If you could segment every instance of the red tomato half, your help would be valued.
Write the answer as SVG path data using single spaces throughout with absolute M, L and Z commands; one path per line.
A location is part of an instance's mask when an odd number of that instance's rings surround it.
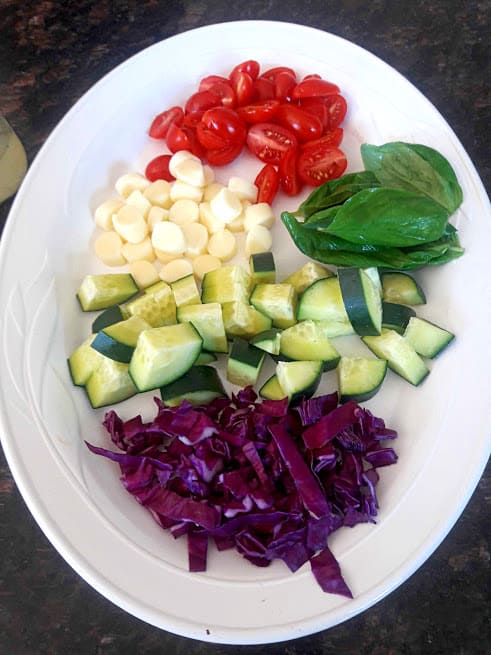
M 239 156 L 243 148 L 243 143 L 238 144 L 233 144 L 221 149 L 211 149 L 206 151 L 205 158 L 210 165 L 215 166 L 221 166 L 229 164 Z
M 208 90 L 209 91 L 200 91 L 190 96 L 185 105 L 185 113 L 203 112 L 210 108 L 218 106 L 221 104 L 221 98 L 217 95 Z
M 151 160 L 146 167 L 145 172 L 145 177 L 152 182 L 156 180 L 161 179 L 171 182 L 175 179 L 169 170 L 169 162 L 171 158 L 171 155 L 160 155 Z
M 246 73 L 254 80 L 258 77 L 260 69 L 260 63 L 254 60 L 249 60 L 242 62 L 234 67 L 231 73 L 230 78 L 231 80 L 235 72 Z
M 270 164 L 266 164 L 259 172 L 254 182 L 254 183 L 258 189 L 257 203 L 264 202 L 271 204 L 273 201 L 279 188 L 279 177 L 278 172 L 275 167 Z
M 149 129 L 149 136 L 158 139 L 165 139 L 169 127 L 172 123 L 181 124 L 184 116 L 183 108 L 175 106 L 157 115 L 153 120 Z
M 293 89 L 292 96 L 294 99 L 298 99 L 310 97 L 321 97 L 335 94 L 339 94 L 340 90 L 338 86 L 325 80 L 311 77 L 303 80 Z
M 286 71 L 281 71 L 276 75 L 274 80 L 275 90 L 275 97 L 282 102 L 291 100 L 291 94 L 296 84 L 296 78 L 289 73 L 290 72 Z
M 199 86 L 199 91 L 209 91 L 215 84 L 220 83 L 224 83 L 228 84 L 229 80 L 225 77 L 217 75 L 210 75 L 201 79 Z
M 221 106 L 207 110 L 203 115 L 201 121 L 204 129 L 212 133 L 221 139 L 229 145 L 236 144 L 243 144 L 246 137 L 246 127 L 242 118 L 233 110 L 229 108 Z
M 347 104 L 345 98 L 341 95 L 340 94 L 329 96 L 324 99 L 326 103 L 328 109 L 329 121 L 329 130 L 339 126 L 345 118 L 347 111 Z
M 201 158 L 203 155 L 203 149 L 196 137 L 196 133 L 193 129 L 184 126 L 180 127 L 173 123 L 169 128 L 167 133 L 166 140 L 167 146 L 172 153 L 182 150 L 187 150 Z
M 302 186 L 302 182 L 297 171 L 297 152 L 295 148 L 291 148 L 283 154 L 282 158 L 280 159 L 278 173 L 279 171 L 279 178 L 282 190 L 289 196 L 296 196 L 301 190 Z
M 300 148 L 303 149 L 311 147 L 322 144 L 337 147 L 341 144 L 344 134 L 344 130 L 339 127 L 334 128 L 334 129 L 326 131 L 323 136 L 317 139 L 300 144 Z
M 274 82 L 279 73 L 287 73 L 295 79 L 296 79 L 296 73 L 292 68 L 283 66 L 278 66 L 280 67 L 276 67 L 266 70 L 263 74 L 262 72 L 261 78 L 270 80 Z
M 286 151 L 297 146 L 297 140 L 294 134 L 289 130 L 280 125 L 272 123 L 259 123 L 253 125 L 249 130 L 246 141 L 249 149 L 253 154 L 266 163 L 275 164 L 279 164 L 281 158 Z
M 274 82 L 270 80 L 263 77 L 258 77 L 254 82 L 254 89 L 253 98 L 254 102 L 269 100 L 274 99 L 275 95 L 275 89 Z
M 275 117 L 275 121 L 292 131 L 301 142 L 319 138 L 322 134 L 323 130 L 323 125 L 318 117 L 303 110 L 295 105 L 285 103 L 280 105 Z
M 254 82 L 252 77 L 246 72 L 235 71 L 231 75 L 231 82 L 235 93 L 237 105 L 240 106 L 247 104 L 251 100 L 254 90 Z
M 221 100 L 221 104 L 226 107 L 233 108 L 236 106 L 237 102 L 235 93 L 228 79 L 223 82 L 218 82 L 210 87 L 208 90 L 212 93 L 218 96 Z
M 242 107 L 238 107 L 236 111 L 247 123 L 252 123 L 269 122 L 275 115 L 280 105 L 280 101 L 272 99 L 247 105 Z
M 304 148 L 300 153 L 297 165 L 299 176 L 305 183 L 314 186 L 319 186 L 329 180 L 340 177 L 345 171 L 347 166 L 347 162 L 345 154 L 337 148 L 323 144 Z

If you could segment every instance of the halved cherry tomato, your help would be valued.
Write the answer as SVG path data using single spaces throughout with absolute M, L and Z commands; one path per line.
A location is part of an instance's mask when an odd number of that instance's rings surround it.
M 167 146 L 172 153 L 182 150 L 187 150 L 199 157 L 203 157 L 203 149 L 201 145 L 197 140 L 195 131 L 189 127 L 179 126 L 172 122 L 167 132 L 166 141 Z
M 280 159 L 287 150 L 297 147 L 297 140 L 294 134 L 283 126 L 272 123 L 259 123 L 253 125 L 249 130 L 246 141 L 249 150 L 260 159 L 266 163 L 279 164 Z
M 322 79 L 320 75 L 318 74 L 306 74 L 302 79 L 302 80 L 317 79 Z
M 179 106 L 174 106 L 156 116 L 153 120 L 149 129 L 149 136 L 158 139 L 165 139 L 169 127 L 172 123 L 181 124 L 184 116 L 183 109 Z
M 292 91 L 296 84 L 296 78 L 286 71 L 280 71 L 275 77 L 274 81 L 275 89 L 275 96 L 278 100 L 283 101 L 288 101 L 291 99 L 291 95 Z
M 314 186 L 319 186 L 329 180 L 340 177 L 345 171 L 347 166 L 347 162 L 345 154 L 337 148 L 323 144 L 305 147 L 300 153 L 297 164 L 298 173 L 301 179 L 307 184 Z
M 337 94 L 335 95 L 327 96 L 324 100 L 327 106 L 329 119 L 329 129 L 333 129 L 341 124 L 345 117 L 347 112 L 347 104 L 345 98 L 341 95 Z
M 269 100 L 274 99 L 275 95 L 275 91 L 274 82 L 263 77 L 258 77 L 254 82 L 254 86 L 253 101 L 255 102 Z
M 217 75 L 210 75 L 202 78 L 199 84 L 199 91 L 209 91 L 215 84 L 220 83 L 229 83 L 229 81 L 226 77 Z
M 169 170 L 169 162 L 171 158 L 171 155 L 160 155 L 151 160 L 147 165 L 145 171 L 145 177 L 152 182 L 161 179 L 171 182 L 175 179 Z
M 217 135 L 214 131 L 209 129 L 204 125 L 200 118 L 200 122 L 196 125 L 196 135 L 199 142 L 206 150 L 211 149 L 221 149 L 226 147 L 230 145 L 229 141 L 221 136 Z
M 322 79 L 312 78 L 301 80 L 301 82 L 292 90 L 292 98 L 297 99 L 311 97 L 321 97 L 340 93 L 340 90 L 338 86 L 332 83 Z
M 204 111 L 195 111 L 197 112 L 185 113 L 183 121 L 181 125 L 195 130 L 197 126 L 201 120 Z
M 284 103 L 280 105 L 275 117 L 275 121 L 292 131 L 300 142 L 319 138 L 322 134 L 323 130 L 323 126 L 319 118 L 311 114 L 292 104 Z
M 215 166 L 221 166 L 229 164 L 239 156 L 243 148 L 243 143 L 238 144 L 233 144 L 221 149 L 211 149 L 206 151 L 205 158 L 210 165 Z
M 235 93 L 237 105 L 240 106 L 247 104 L 251 100 L 254 90 L 254 82 L 252 77 L 247 72 L 236 71 L 231 74 L 230 79 Z
M 227 107 L 220 106 L 207 110 L 203 115 L 201 121 L 204 129 L 212 133 L 230 145 L 235 144 L 243 144 L 246 137 L 246 128 L 245 123 L 241 117 L 233 110 Z
M 261 78 L 270 80 L 274 82 L 278 74 L 286 72 L 290 75 L 296 80 L 296 73 L 292 68 L 283 66 L 274 67 L 265 71 L 265 72 L 261 74 Z
M 343 138 L 344 132 L 343 128 L 337 127 L 327 131 L 318 139 L 313 140 L 305 142 L 300 144 L 300 148 L 303 149 L 322 144 L 337 147 L 341 144 Z
M 236 108 L 236 112 L 248 123 L 252 123 L 269 122 L 275 115 L 280 105 L 278 100 L 273 99 L 259 102 Z
M 254 81 L 258 77 L 260 69 L 260 63 L 254 60 L 248 60 L 243 62 L 242 62 L 235 66 L 231 72 L 230 79 L 231 79 L 235 72 L 242 72 L 247 73 Z
M 218 96 L 221 100 L 221 104 L 226 107 L 233 108 L 236 106 L 237 102 L 236 96 L 234 91 L 228 79 L 223 82 L 217 82 L 208 89 L 212 93 Z
M 283 191 L 288 195 L 293 196 L 298 194 L 302 187 L 302 182 L 297 171 L 297 151 L 294 147 L 284 153 L 280 160 L 278 169 L 280 184 Z
M 209 91 L 200 91 L 192 94 L 186 102 L 184 107 L 185 113 L 203 112 L 210 108 L 221 105 L 221 98 L 219 96 L 208 90 Z
M 265 164 L 256 177 L 254 183 L 258 189 L 257 203 L 264 202 L 271 204 L 273 201 L 279 188 L 279 175 L 277 170 L 272 164 Z

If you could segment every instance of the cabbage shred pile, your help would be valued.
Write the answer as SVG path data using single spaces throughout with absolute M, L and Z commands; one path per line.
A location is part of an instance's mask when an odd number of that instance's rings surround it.
M 91 451 L 117 462 L 121 468 L 123 485 L 152 515 L 161 527 L 169 530 L 175 538 L 186 535 L 190 571 L 205 571 L 209 539 L 213 540 L 218 550 L 233 548 L 255 565 L 263 567 L 280 558 L 293 573 L 309 561 L 314 576 L 323 591 L 353 597 L 341 573 L 339 565 L 327 544 L 329 536 L 340 527 L 375 521 L 378 506 L 375 488 L 379 478 L 377 468 L 396 463 L 397 456 L 392 448 L 384 446 L 383 441 L 396 438 L 397 432 L 386 427 L 384 421 L 353 401 L 339 405 L 337 392 L 305 400 L 292 408 L 286 400 L 261 402 L 251 386 L 228 398 L 217 398 L 208 405 L 196 407 L 186 402 L 176 408 L 167 406 L 156 397 L 157 413 L 152 421 L 144 423 L 139 415 L 124 422 L 113 410 L 105 414 L 104 425 L 120 453 L 86 443 Z

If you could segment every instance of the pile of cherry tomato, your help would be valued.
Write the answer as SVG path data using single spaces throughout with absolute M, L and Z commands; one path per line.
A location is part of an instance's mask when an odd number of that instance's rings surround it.
M 197 91 L 189 97 L 184 106 L 174 106 L 157 115 L 150 126 L 149 135 L 154 138 L 164 140 L 171 153 L 187 149 L 212 166 L 221 166 L 231 163 L 246 147 L 265 164 L 255 180 L 259 190 L 259 202 L 271 202 L 280 187 L 288 195 L 297 195 L 304 184 L 318 186 L 343 174 L 347 166 L 346 155 L 339 149 L 343 136 L 343 130 L 340 126 L 346 114 L 347 106 L 338 86 L 315 74 L 306 76 L 300 81 L 292 68 L 281 66 L 260 73 L 260 64 L 254 60 L 247 60 L 235 66 L 228 77 L 210 75 L 201 80 Z M 168 178 L 169 155 L 161 155 L 148 164 L 146 174 L 149 179 Z

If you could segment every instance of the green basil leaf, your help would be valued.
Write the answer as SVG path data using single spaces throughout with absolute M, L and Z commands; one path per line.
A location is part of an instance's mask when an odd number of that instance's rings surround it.
M 334 217 L 327 228 L 330 233 L 353 243 L 400 247 L 409 246 L 436 240 L 443 235 L 448 219 L 448 212 L 439 204 L 428 197 L 406 190 L 381 187 L 361 191 L 344 203 Z
M 361 155 L 365 166 L 368 170 L 372 171 L 383 186 L 404 189 L 421 193 L 442 205 L 451 214 L 461 205 L 463 194 L 454 171 L 449 162 L 437 151 L 427 146 L 402 142 L 390 142 L 380 146 L 365 144 L 361 145 Z
M 296 213 L 308 219 L 318 211 L 341 204 L 353 195 L 362 189 L 381 186 L 376 177 L 371 171 L 362 171 L 344 175 L 337 179 L 326 182 L 314 190 L 301 204 Z

